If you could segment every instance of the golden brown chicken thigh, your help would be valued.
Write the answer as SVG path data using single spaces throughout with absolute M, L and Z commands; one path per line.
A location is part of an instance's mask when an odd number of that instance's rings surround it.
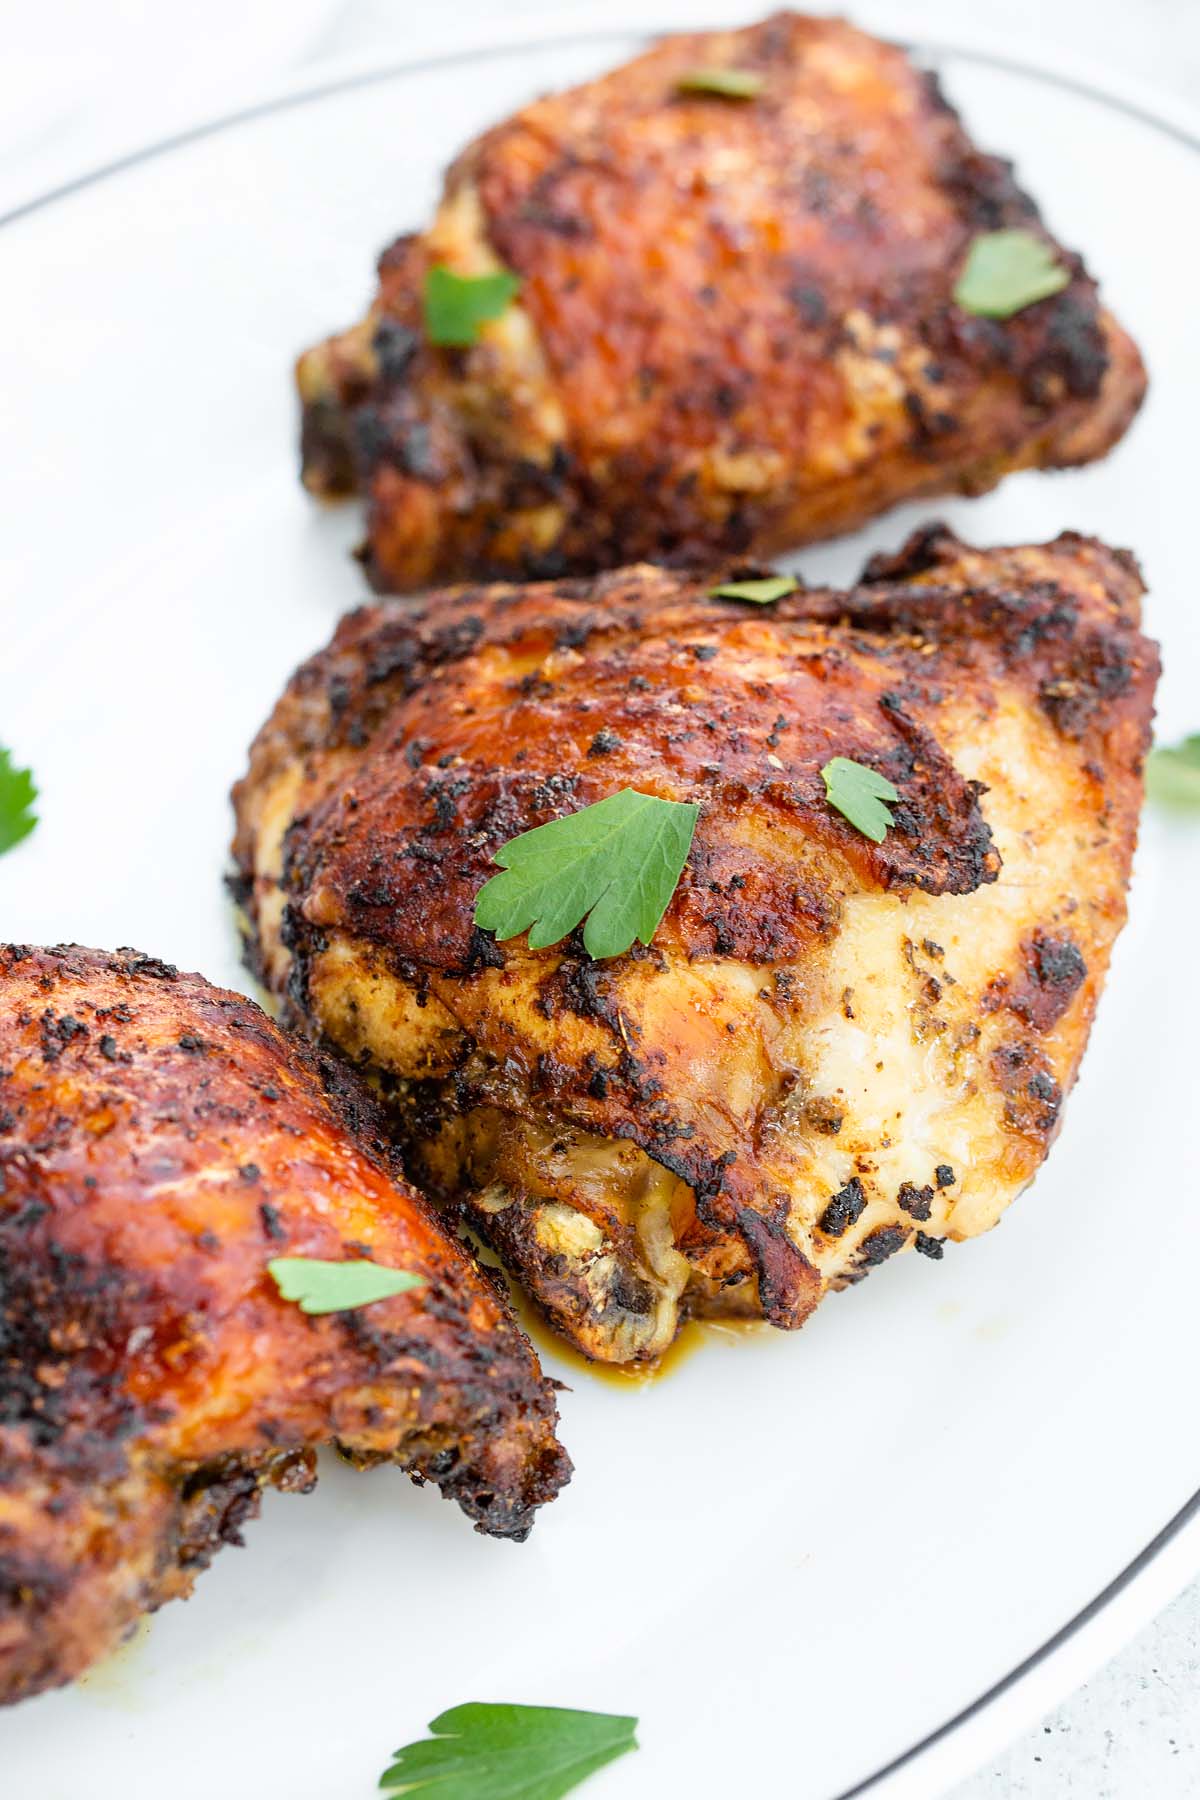
M 591 1356 L 620 1361 L 659 1356 L 688 1314 L 757 1317 L 798 1326 L 823 1294 L 909 1246 L 929 1256 L 992 1225 L 1041 1164 L 1079 1064 L 1125 903 L 1157 669 L 1155 648 L 1138 633 L 1141 581 L 1129 557 L 1069 533 L 1050 545 L 976 552 L 934 527 L 845 593 L 804 589 L 770 607 L 709 597 L 713 581 L 642 565 L 583 582 L 457 590 L 366 607 L 344 619 L 331 645 L 298 672 L 257 741 L 239 790 L 237 853 L 261 971 L 297 1021 L 390 1082 L 416 1174 L 495 1243 L 554 1322 Z M 651 945 L 593 962 L 577 933 L 549 950 L 496 941 L 472 923 L 476 896 L 506 840 L 626 787 L 701 807 L 687 867 Z M 892 826 L 877 846 L 829 807 L 819 771 L 836 755 L 873 767 L 899 790 Z
M 116 1645 L 141 1613 L 189 1592 L 195 1576 L 256 1510 L 264 1485 L 304 1491 L 313 1485 L 315 1448 L 334 1442 L 361 1465 L 389 1459 L 436 1483 L 488 1533 L 523 1538 L 536 1506 L 553 1497 L 571 1467 L 554 1439 L 555 1403 L 528 1344 L 489 1282 L 390 1165 L 371 1098 L 344 1067 L 286 1038 L 252 1003 L 138 953 L 0 948 L 0 1704 L 67 1682 Z M 311 1318 L 281 1296 L 266 1267 L 274 1257 L 373 1261 L 421 1275 L 424 1286 L 358 1310 Z
M 597 82 L 538 101 L 472 143 L 451 168 L 433 226 L 396 242 L 380 261 L 378 294 L 365 321 L 300 358 L 304 479 L 315 493 L 364 492 L 368 502 L 367 572 L 378 589 L 403 591 L 434 581 L 585 574 L 642 558 L 683 564 L 712 555 L 764 554 L 843 531 L 906 497 L 986 490 L 1015 468 L 1069 466 L 1101 456 L 1123 434 L 1146 384 L 1137 348 L 1102 307 L 1081 259 L 1051 238 L 1005 162 L 976 150 L 932 78 L 900 51 L 835 20 L 782 13 L 744 30 L 674 37 Z M 1036 233 L 1071 277 L 1063 290 L 1002 319 L 964 312 L 953 291 L 975 237 L 1009 227 Z M 521 282 L 517 297 L 466 349 L 434 345 L 423 318 L 423 284 L 435 264 L 470 277 L 508 268 Z M 742 102 L 679 86 L 696 66 L 733 67 L 761 80 L 761 92 Z

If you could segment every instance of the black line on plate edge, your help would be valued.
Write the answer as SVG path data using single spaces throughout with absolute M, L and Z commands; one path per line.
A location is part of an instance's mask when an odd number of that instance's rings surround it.
M 231 128 L 343 93 L 441 68 L 508 55 L 643 36 L 635 26 L 551 36 L 513 45 L 485 46 L 435 54 L 319 84 L 299 92 L 255 104 L 173 134 L 72 179 L 0 215 L 1 228 L 117 174 Z M 1200 1510 L 1199 1488 L 1141 1552 L 1096 1596 L 1040 1646 L 967 1706 L 872 1774 L 830 1800 L 856 1800 L 984 1710 L 1088 1624 L 1140 1574 Z M 1200 136 L 1132 102 L 1077 78 L 1029 66 L 1019 59 L 924 39 L 908 48 L 998 69 L 1076 93 L 1146 125 L 1200 153 Z
M 984 1709 L 1065 1643 L 1094 1618 L 1136 1578 L 1191 1519 L 1200 1513 L 1200 1493 L 1198 1489 L 1160 1531 L 1110 1583 L 1046 1641 L 992 1686 L 948 1720 L 884 1766 L 857 1784 L 835 1796 L 832 1800 L 853 1800 L 867 1793 L 878 1783 L 907 1764 Z

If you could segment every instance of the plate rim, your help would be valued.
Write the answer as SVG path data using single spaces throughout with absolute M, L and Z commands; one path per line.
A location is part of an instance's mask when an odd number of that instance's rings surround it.
M 1115 1576 L 1052 1634 L 975 1698 L 871 1773 L 826 1800 L 930 1800 L 929 1777 L 938 1780 L 938 1792 L 965 1778 L 1085 1682 L 1200 1574 L 1200 1486 Z M 370 54 L 324 60 L 319 66 L 258 87 L 257 97 L 223 109 L 203 109 L 182 126 L 96 163 L 21 200 L 0 215 L 0 231 L 127 171 L 229 130 L 352 91 L 517 51 L 596 45 L 634 35 L 650 40 L 680 30 L 682 21 L 657 10 L 651 23 L 635 0 L 573 6 L 570 29 L 555 29 L 552 19 L 488 22 L 453 34 L 453 42 L 404 56 Z M 956 29 L 952 37 L 921 30 L 919 17 L 902 41 L 906 49 L 941 62 L 959 60 L 1064 90 L 1162 133 L 1200 156 L 1200 108 L 1145 81 L 1116 74 L 1099 62 L 1065 53 L 1028 33 L 1015 36 Z M 727 23 L 743 0 L 693 0 L 685 13 L 691 27 Z M 857 7 L 855 23 L 880 34 L 880 7 Z
M 156 136 L 41 189 L 0 213 L 0 229 L 139 165 L 260 118 L 315 102 L 344 92 L 521 49 L 550 49 L 613 39 L 632 33 L 650 40 L 679 31 L 679 21 L 664 16 L 649 24 L 640 6 L 627 0 L 589 1 L 574 7 L 572 29 L 554 31 L 547 21 L 492 22 L 454 35 L 453 45 L 400 58 L 370 54 L 325 60 L 318 78 L 306 70 L 261 87 L 256 98 L 230 107 L 201 111 L 175 131 Z M 1069 91 L 1156 129 L 1200 154 L 1200 107 L 1159 90 L 1153 83 L 1119 75 L 1099 62 L 1068 55 L 1027 33 L 1020 41 L 1027 55 L 1016 53 L 1013 39 L 968 29 L 949 37 L 919 31 L 896 41 L 912 53 L 973 62 Z M 692 0 L 687 15 L 694 25 L 726 22 L 744 0 Z M 879 23 L 857 18 L 852 22 L 879 33 Z

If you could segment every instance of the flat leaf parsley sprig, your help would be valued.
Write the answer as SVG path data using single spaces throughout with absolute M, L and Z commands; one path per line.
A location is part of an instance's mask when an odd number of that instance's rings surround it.
M 32 832 L 38 821 L 33 808 L 38 792 L 32 773 L 29 769 L 14 766 L 10 752 L 0 746 L 0 854 L 12 849 Z
M 1190 735 L 1177 744 L 1156 746 L 1146 763 L 1146 789 L 1151 798 L 1170 806 L 1183 808 L 1200 807 L 1200 733 Z
M 677 886 L 692 843 L 699 807 L 696 803 L 667 801 L 629 788 L 512 838 L 493 854 L 503 871 L 486 882 L 476 898 L 474 922 L 503 942 L 528 931 L 529 949 L 543 949 L 560 942 L 586 918 L 583 946 L 594 960 L 609 958 L 628 952 L 635 939 L 649 945 Z
M 470 1703 L 445 1711 L 428 1725 L 432 1737 L 396 1750 L 393 1765 L 383 1774 L 379 1785 L 387 1793 L 428 1795 L 428 1800 L 559 1800 L 595 1771 L 636 1747 L 636 1718 L 548 1707 Z

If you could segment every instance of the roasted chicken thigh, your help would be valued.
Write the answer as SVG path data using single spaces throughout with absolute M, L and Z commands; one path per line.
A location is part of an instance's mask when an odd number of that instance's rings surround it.
M 1042 1163 L 1079 1064 L 1125 903 L 1157 669 L 1156 649 L 1138 631 L 1141 580 L 1130 557 L 1069 533 L 1049 545 L 976 552 L 936 527 L 871 565 L 852 591 L 801 590 L 769 607 L 709 596 L 715 579 L 641 565 L 582 582 L 458 589 L 359 609 L 296 675 L 257 741 L 237 795 L 237 855 L 259 969 L 295 1020 L 380 1079 L 420 1180 L 493 1242 L 557 1326 L 592 1357 L 622 1361 L 658 1357 L 688 1314 L 753 1317 L 796 1327 L 821 1297 L 909 1247 L 929 1257 L 993 1224 Z M 593 962 L 577 933 L 548 950 L 495 941 L 473 923 L 476 896 L 508 839 L 625 788 L 701 807 L 688 863 L 651 946 Z M 899 790 L 892 826 L 877 845 L 829 806 L 820 772 L 836 756 L 878 771 Z
M 433 581 L 586 574 L 643 558 L 682 565 L 712 555 L 763 554 L 844 531 L 906 497 L 987 490 L 1012 469 L 1075 465 L 1103 455 L 1124 431 L 1144 392 L 1144 373 L 1136 347 L 1104 309 L 1080 257 L 1055 241 L 1004 161 L 976 150 L 936 83 L 901 51 L 836 20 L 783 13 L 743 30 L 673 37 L 599 81 L 537 101 L 472 143 L 451 167 L 432 227 L 397 240 L 380 260 L 378 292 L 365 320 L 300 357 L 304 481 L 317 494 L 361 491 L 367 498 L 366 570 L 376 588 L 401 592 Z M 1001 318 L 964 311 L 955 287 L 976 238 L 1015 227 L 1047 245 L 1067 279 L 1063 290 Z M 515 299 L 468 344 L 445 347 L 424 308 L 426 280 L 439 267 L 468 278 L 509 270 L 520 283 Z M 740 100 L 712 92 L 713 71 L 733 71 L 756 90 Z
M 566 1480 L 570 1466 L 555 1440 L 554 1396 L 498 1293 L 390 1164 L 372 1100 L 351 1071 L 285 1036 L 251 1002 L 133 951 L 0 948 L 0 1704 L 67 1682 L 116 1645 L 141 1613 L 189 1592 L 196 1575 L 257 1508 L 262 1488 L 310 1489 L 317 1446 L 333 1442 L 360 1465 L 391 1460 L 440 1485 L 486 1533 L 523 1538 L 535 1509 Z M 312 1318 L 282 1297 L 267 1269 L 275 1257 L 373 1261 L 423 1276 L 423 1286 L 358 1310 Z

